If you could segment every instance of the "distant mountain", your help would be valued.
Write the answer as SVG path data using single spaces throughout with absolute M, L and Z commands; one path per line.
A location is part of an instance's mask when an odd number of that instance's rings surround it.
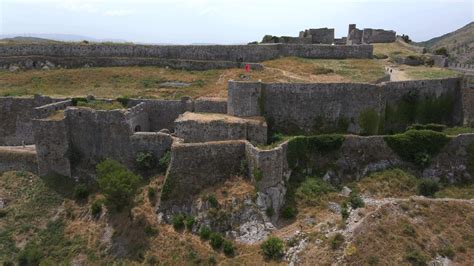
M 428 48 L 432 52 L 440 48 L 446 48 L 449 55 L 452 60 L 461 63 L 474 64 L 474 22 L 472 22 L 457 30 L 429 40 L 424 42 L 417 43 L 417 45 L 423 46 Z
M 5 35 L 0 35 L 0 39 L 7 40 L 20 41 L 24 41 L 28 40 L 37 42 L 41 42 L 42 40 L 70 42 L 80 42 L 85 40 L 91 42 L 111 42 L 124 43 L 128 41 L 120 39 L 102 39 L 85 36 L 80 35 L 66 34 L 7 34 Z

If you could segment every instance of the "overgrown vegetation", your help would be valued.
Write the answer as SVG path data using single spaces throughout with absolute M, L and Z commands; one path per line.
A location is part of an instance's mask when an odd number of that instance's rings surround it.
M 344 141 L 344 137 L 341 135 L 332 134 L 334 135 L 301 136 L 295 137 L 289 140 L 288 144 L 287 157 L 288 164 L 291 169 L 304 168 L 310 159 L 313 154 L 317 154 L 322 155 L 338 150 Z
M 127 168 L 116 161 L 108 159 L 97 165 L 97 182 L 101 191 L 105 195 L 108 204 L 115 207 L 115 209 L 119 210 L 129 205 L 133 197 L 138 186 L 142 180 L 142 178 L 128 170 Z
M 415 124 L 431 124 L 435 123 L 439 124 L 450 125 L 454 110 L 454 97 L 448 94 L 437 97 L 431 96 L 422 96 L 417 92 L 411 92 L 404 95 L 400 101 L 395 105 L 388 104 L 385 109 L 384 120 L 383 118 L 384 125 L 383 132 L 390 133 L 403 132 L 409 126 Z
M 384 138 L 389 147 L 393 150 L 404 160 L 412 163 L 421 168 L 427 167 L 431 162 L 431 158 L 437 154 L 450 140 L 445 134 L 438 132 L 427 130 L 410 130 L 404 133 L 389 136 L 385 136 Z
M 418 190 L 419 194 L 425 196 L 429 197 L 433 197 L 434 196 L 436 192 L 438 192 L 440 188 L 438 183 L 429 179 L 423 179 L 418 185 Z
M 270 259 L 278 260 L 282 258 L 284 254 L 285 245 L 283 241 L 279 238 L 275 236 L 271 236 L 261 244 L 261 247 L 262 251 L 267 258 Z
M 356 184 L 360 192 L 368 194 L 372 197 L 382 198 L 389 197 L 406 197 L 418 194 L 416 188 L 419 182 L 418 178 L 400 169 L 390 169 L 382 171 L 373 173 L 363 178 Z
M 81 107 L 86 107 L 98 110 L 109 110 L 122 109 L 125 107 L 119 102 L 115 101 L 109 102 L 110 101 L 95 100 L 91 100 L 89 101 L 78 101 L 76 105 L 76 106 Z
M 151 152 L 139 152 L 136 157 L 136 159 L 137 167 L 141 170 L 150 170 L 156 167 L 157 165 L 157 159 L 155 155 Z

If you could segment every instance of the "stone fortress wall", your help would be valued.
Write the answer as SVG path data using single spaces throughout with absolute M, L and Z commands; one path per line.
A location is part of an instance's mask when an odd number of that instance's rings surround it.
M 417 81 L 387 82 L 379 84 L 349 83 L 273 83 L 251 82 L 229 82 L 228 114 L 241 117 L 254 116 L 265 116 L 272 130 L 290 134 L 311 134 L 323 130 L 322 126 L 339 129 L 343 132 L 362 133 L 360 122 L 361 115 L 366 112 L 375 112 L 379 117 L 384 114 L 387 106 L 396 106 L 407 95 L 412 95 L 420 98 L 429 97 L 437 98 L 446 97 L 453 101 L 452 105 L 454 109 L 445 122 L 449 124 L 457 125 L 462 123 L 462 100 L 460 79 L 456 78 L 441 79 Z
M 320 116 L 331 118 L 336 125 L 339 117 L 347 117 L 352 124 L 348 129 L 357 132 L 360 113 L 369 108 L 379 115 L 389 105 L 408 94 L 427 95 L 437 98 L 449 96 L 456 102 L 454 106 L 460 106 L 460 79 L 442 79 L 418 81 L 389 82 L 378 85 L 337 83 L 333 84 L 266 83 L 256 82 L 229 82 L 228 99 L 192 99 L 184 97 L 180 100 L 155 100 L 131 99 L 126 109 L 104 111 L 70 106 L 72 101 L 65 99 L 48 99 L 54 103 L 39 107 L 29 107 L 44 115 L 39 117 L 31 115 L 32 123 L 30 129 L 34 134 L 38 171 L 40 175 L 56 174 L 75 177 L 94 177 L 94 165 L 107 158 L 115 159 L 130 168 L 136 168 L 135 158 L 139 152 L 152 152 L 158 158 L 171 151 L 171 162 L 168 168 L 165 186 L 169 197 L 163 197 L 159 208 L 167 213 L 187 207 L 190 200 L 202 190 L 237 175 L 247 175 L 258 188 L 258 198 L 263 209 L 271 207 L 278 213 L 283 204 L 286 191 L 285 183 L 291 175 L 287 162 L 287 142 L 269 150 L 260 149 L 250 142 L 261 143 L 266 139 L 267 124 L 250 122 L 246 119 L 260 121 L 265 117 L 267 122 L 283 131 L 292 129 L 295 124 L 302 129 L 314 127 Z M 335 163 L 339 171 L 326 173 L 329 180 L 349 180 L 358 179 L 369 172 L 396 166 L 417 169 L 402 160 L 389 149 L 381 136 L 346 136 Z M 473 135 L 462 135 L 455 138 L 434 158 L 431 165 L 420 175 L 432 178 L 443 175 L 450 175 L 454 181 L 466 175 L 466 148 L 474 139 Z M 456 110 L 449 114 L 453 124 L 462 124 L 462 110 Z M 4 159 L 0 171 L 11 169 L 15 165 L 13 161 Z M 64 118 L 43 117 L 64 108 Z M 1 109 L 10 114 L 12 109 Z
M 348 45 L 336 46 L 325 44 L 275 44 L 253 45 L 138 45 L 116 44 L 107 45 L 101 44 L 1 44 L 0 49 L 0 68 L 6 69 L 19 68 L 32 69 L 30 68 L 72 67 L 84 66 L 88 67 L 99 66 L 153 65 L 196 70 L 219 68 L 242 67 L 244 62 L 253 63 L 290 56 L 309 58 L 337 59 L 356 58 L 372 58 L 373 47 L 369 45 L 353 46 Z M 253 68 L 261 68 L 259 64 L 254 64 Z

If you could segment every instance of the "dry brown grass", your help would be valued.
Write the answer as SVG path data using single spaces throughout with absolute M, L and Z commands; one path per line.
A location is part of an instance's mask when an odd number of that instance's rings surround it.
M 410 251 L 417 251 L 428 260 L 439 254 L 449 254 L 457 265 L 470 265 L 474 259 L 474 206 L 468 203 L 458 202 L 449 202 L 422 200 L 412 200 L 395 205 L 385 205 L 377 212 L 367 217 L 362 226 L 354 232 L 354 243 L 357 251 L 351 256 L 347 256 L 347 262 L 351 265 L 358 265 L 368 263 L 369 259 L 378 261 L 379 265 L 404 264 L 409 264 L 406 257 Z

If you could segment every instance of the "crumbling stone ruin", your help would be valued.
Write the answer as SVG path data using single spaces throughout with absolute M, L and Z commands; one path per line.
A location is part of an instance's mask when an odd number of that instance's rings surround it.
M 277 43 L 300 44 L 325 44 L 348 45 L 355 45 L 377 43 L 388 43 L 396 41 L 396 31 L 366 28 L 362 30 L 357 29 L 355 24 L 349 24 L 349 28 L 347 37 L 339 38 L 335 38 L 335 33 L 334 29 L 327 28 L 309 29 L 300 32 L 298 37 L 283 36 L 279 37 L 270 35 L 265 35 L 262 40 L 262 43 Z
M 391 30 L 365 28 L 362 30 L 357 29 L 355 24 L 350 24 L 349 27 L 347 39 L 347 45 L 361 44 L 380 43 L 390 43 L 396 41 L 396 32 Z

